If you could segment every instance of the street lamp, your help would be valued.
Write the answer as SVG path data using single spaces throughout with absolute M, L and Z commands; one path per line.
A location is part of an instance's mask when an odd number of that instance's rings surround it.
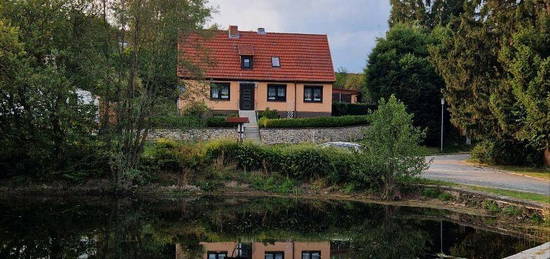
M 440 133 L 441 137 L 440 142 L 440 152 L 443 152 L 443 140 L 444 122 L 444 107 L 445 101 L 443 97 L 441 99 L 441 128 Z

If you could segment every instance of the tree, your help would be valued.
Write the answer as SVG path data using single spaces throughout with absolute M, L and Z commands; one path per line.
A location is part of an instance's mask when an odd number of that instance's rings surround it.
M 425 159 L 419 145 L 422 141 L 424 133 L 419 129 L 413 126 L 412 121 L 414 115 L 407 113 L 405 104 L 399 101 L 392 95 L 386 102 L 384 98 L 380 99 L 378 107 L 370 116 L 371 124 L 365 133 L 365 137 L 363 143 L 364 149 L 361 154 L 362 154 L 366 164 L 381 175 L 383 182 L 383 198 L 388 199 L 394 199 L 396 196 L 396 190 L 400 180 L 406 177 L 416 176 L 428 168 L 429 163 Z
M 390 2 L 392 6 L 389 22 L 390 26 L 401 23 L 415 24 L 423 26 L 430 29 L 435 27 L 435 26 L 448 24 L 453 17 L 457 17 L 462 13 L 465 0 L 391 0 Z
M 441 90 L 444 85 L 442 78 L 438 75 L 429 60 L 428 46 L 435 43 L 429 34 L 417 26 L 399 24 L 392 27 L 387 33 L 385 38 L 378 39 L 377 45 L 370 54 L 365 72 L 366 77 L 365 88 L 368 95 L 372 100 L 376 100 L 394 95 L 407 105 L 408 111 L 415 114 L 414 122 L 416 126 L 427 128 L 427 135 L 426 144 L 435 145 L 439 144 L 440 124 L 440 104 Z
M 549 54 L 548 47 L 548 3 L 540 0 L 518 1 L 468 1 L 464 6 L 465 10 L 458 20 L 445 27 L 436 28 L 433 33 L 441 43 L 430 48 L 430 59 L 444 79 L 446 86 L 444 92 L 452 117 L 450 122 L 466 131 L 468 135 L 480 140 L 495 142 L 493 146 L 499 149 L 492 153 L 501 155 L 510 154 L 493 160 L 505 163 L 540 163 L 542 159 L 542 151 L 548 148 L 548 105 L 547 62 Z
M 204 0 L 187 0 L 183 1 L 159 0 L 121 0 L 112 2 L 102 1 L 105 22 L 111 25 L 115 32 L 113 40 L 108 41 L 107 47 L 109 51 L 103 52 L 108 64 L 114 64 L 108 68 L 113 72 L 104 76 L 104 81 L 109 81 L 113 90 L 104 98 L 113 103 L 116 116 L 116 121 L 104 136 L 110 148 L 112 156 L 112 166 L 114 173 L 114 183 L 117 188 L 130 182 L 139 170 L 140 157 L 151 126 L 151 118 L 155 113 L 155 109 L 160 103 L 173 100 L 176 93 L 176 88 L 179 83 L 176 72 L 178 64 L 184 65 L 188 63 L 183 55 L 179 55 L 177 46 L 179 38 L 194 32 L 200 32 L 210 14 L 210 9 L 206 7 Z M 111 29 L 107 28 L 103 33 L 107 35 L 111 35 Z
M 2 79 L 0 83 L 0 104 L 0 143 L 3 147 L 0 164 L 2 171 L 5 175 L 16 174 L 31 174 L 43 177 L 54 174 L 77 173 L 81 170 L 87 170 L 94 167 L 81 168 L 87 163 L 87 157 L 94 154 L 91 141 L 94 137 L 91 133 L 94 128 L 95 111 L 93 106 L 85 104 L 78 98 L 76 81 L 73 74 L 69 72 L 75 51 L 72 47 L 77 45 L 77 39 L 71 36 L 77 26 L 69 17 L 76 19 L 78 15 L 67 15 L 73 8 L 64 1 L 4 1 L 0 10 L 0 19 L 2 19 L 2 49 L 7 51 L 2 56 Z M 88 46 L 82 41 L 83 48 Z

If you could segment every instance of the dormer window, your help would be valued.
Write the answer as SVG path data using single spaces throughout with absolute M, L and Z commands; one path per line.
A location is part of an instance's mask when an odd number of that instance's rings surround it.
M 280 58 L 278 57 L 272 57 L 271 60 L 272 58 L 271 62 L 272 60 L 272 67 L 280 67 Z
M 244 69 L 252 69 L 253 65 L 253 57 L 251 56 L 241 56 L 241 68 Z

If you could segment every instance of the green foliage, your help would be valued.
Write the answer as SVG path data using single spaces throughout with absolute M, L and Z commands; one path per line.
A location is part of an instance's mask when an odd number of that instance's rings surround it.
M 407 111 L 414 114 L 414 125 L 427 129 L 426 134 L 426 144 L 433 145 L 439 144 L 440 135 L 441 107 L 440 101 L 442 89 L 444 85 L 443 79 L 437 74 L 435 69 L 429 61 L 428 46 L 436 43 L 436 39 L 420 27 L 403 24 L 395 24 L 387 33 L 385 38 L 378 39 L 377 44 L 369 56 L 368 63 L 365 69 L 366 78 L 365 89 L 372 100 L 387 99 L 393 94 L 407 106 Z
M 186 105 L 184 111 L 183 109 L 183 114 L 191 117 L 202 118 L 206 117 L 210 112 L 210 110 L 206 104 L 206 103 L 196 101 L 198 102 L 191 102 L 190 104 Z
M 482 207 L 484 208 L 491 213 L 498 213 L 502 211 L 500 207 L 498 205 L 494 200 L 484 200 L 482 203 Z
M 197 128 L 201 128 L 205 126 L 203 120 L 196 116 L 169 115 L 163 116 L 157 116 L 151 119 L 152 127 L 160 129 L 180 129 Z
M 250 174 L 249 178 L 252 188 L 259 190 L 270 192 L 281 193 L 295 193 L 299 190 L 297 188 L 298 184 L 296 181 L 288 177 L 284 177 L 279 174 L 273 174 L 269 176 L 258 174 Z
M 492 141 L 486 140 L 475 145 L 471 152 L 472 159 L 484 163 L 488 164 L 511 165 L 536 165 L 540 164 L 541 158 L 541 153 L 536 150 L 532 147 L 525 145 L 519 145 L 514 142 Z
M 505 215 L 514 217 L 515 216 L 520 216 L 523 212 L 523 210 L 519 207 L 511 205 L 512 206 L 506 206 L 502 211 Z
M 356 104 L 346 103 L 333 103 L 332 106 L 332 116 L 356 115 L 365 115 L 376 108 L 376 105 L 364 104 L 354 103 Z
M 367 116 L 361 115 L 348 115 L 350 116 L 328 117 L 300 118 L 292 118 L 270 119 L 263 118 L 259 120 L 259 126 L 265 128 L 292 128 L 315 127 L 340 127 L 347 126 L 364 125 L 368 124 L 368 120 Z
M 237 126 L 233 123 L 230 123 L 226 121 L 226 117 L 216 116 L 212 117 L 210 117 L 206 119 L 206 123 L 207 127 L 235 127 Z
M 392 95 L 387 102 L 382 98 L 379 103 L 378 109 L 369 116 L 371 123 L 370 127 L 366 130 L 363 144 L 364 150 L 360 153 L 363 161 L 371 169 L 378 173 L 384 184 L 383 197 L 387 199 L 394 199 L 396 190 L 401 179 L 419 175 L 420 173 L 428 168 L 428 164 L 422 154 L 422 149 L 419 145 L 423 138 L 423 132 L 412 125 L 412 121 L 413 115 L 406 112 L 406 106 Z M 372 178 L 369 174 L 359 173 L 358 177 Z
M 336 80 L 334 84 L 334 88 L 360 90 L 364 81 L 364 74 L 362 73 L 349 73 L 344 69 L 339 67 L 338 72 L 335 73 Z
M 272 110 L 268 108 L 267 107 L 264 111 L 260 112 L 259 113 L 259 118 L 274 119 L 276 119 L 280 117 L 277 110 Z
M 432 34 L 439 39 L 440 44 L 430 47 L 431 60 L 446 83 L 444 94 L 452 115 L 451 122 L 466 131 L 468 135 L 477 139 L 494 142 L 495 146 L 502 145 L 529 152 L 516 154 L 521 157 L 526 155 L 539 158 L 538 163 L 542 163 L 542 151 L 548 147 L 549 125 L 548 109 L 549 101 L 548 80 L 544 79 L 548 73 L 549 39 L 548 34 L 550 21 L 545 2 L 539 0 L 517 1 L 475 1 L 467 2 L 459 20 L 454 21 L 446 27 L 437 28 Z M 526 146 L 534 147 L 530 151 Z M 503 156 L 500 160 L 506 160 Z
M 454 17 L 458 17 L 463 11 L 463 7 L 465 0 L 391 0 L 390 2 L 392 7 L 389 22 L 390 26 L 401 23 L 417 24 L 428 28 L 432 28 L 438 25 L 447 25 Z

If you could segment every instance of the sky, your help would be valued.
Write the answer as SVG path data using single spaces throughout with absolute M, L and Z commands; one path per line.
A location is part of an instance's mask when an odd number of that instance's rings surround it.
M 388 28 L 388 19 L 390 11 L 389 0 L 210 0 L 209 5 L 217 9 L 208 25 L 218 24 L 221 29 L 226 29 L 230 25 L 237 25 L 240 30 L 255 30 L 259 27 L 265 27 L 267 32 L 289 32 L 327 34 L 329 41 L 333 62 L 335 70 L 342 67 L 348 72 L 362 72 L 365 66 L 368 55 L 375 45 L 377 37 L 383 37 Z

